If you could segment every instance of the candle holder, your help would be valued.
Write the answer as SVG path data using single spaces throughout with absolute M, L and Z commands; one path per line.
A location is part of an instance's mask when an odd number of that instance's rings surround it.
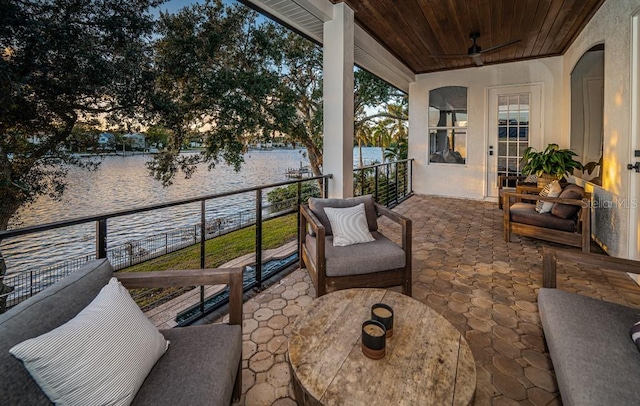
M 371 313 L 371 319 L 377 321 L 381 323 L 385 326 L 386 332 L 386 337 L 388 338 L 392 337 L 393 333 L 393 322 L 394 314 L 393 309 L 389 306 L 385 304 L 381 303 L 377 303 L 372 306 Z
M 385 356 L 386 336 L 386 331 L 383 324 L 374 320 L 367 320 L 362 325 L 362 343 L 361 348 L 366 357 L 376 360 L 383 358 Z

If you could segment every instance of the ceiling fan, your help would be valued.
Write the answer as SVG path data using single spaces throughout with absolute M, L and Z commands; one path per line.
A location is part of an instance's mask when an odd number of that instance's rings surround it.
M 477 43 L 477 39 L 480 37 L 480 33 L 476 32 L 472 32 L 469 37 L 473 42 L 472 46 L 468 50 L 467 54 L 449 54 L 429 55 L 433 58 L 459 58 L 468 57 L 472 58 L 477 66 L 482 66 L 483 64 L 481 57 L 481 55 L 486 53 L 491 52 L 510 45 L 520 42 L 520 39 L 513 40 L 497 45 L 488 48 L 483 50 Z

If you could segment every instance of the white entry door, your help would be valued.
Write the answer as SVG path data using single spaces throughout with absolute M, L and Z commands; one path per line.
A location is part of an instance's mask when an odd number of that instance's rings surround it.
M 493 88 L 489 90 L 488 99 L 489 113 L 488 122 L 488 138 L 487 197 L 498 197 L 497 179 L 499 175 L 520 175 L 520 160 L 525 149 L 530 146 L 540 149 L 540 130 L 542 121 L 540 103 L 540 85 L 529 85 L 525 86 Z

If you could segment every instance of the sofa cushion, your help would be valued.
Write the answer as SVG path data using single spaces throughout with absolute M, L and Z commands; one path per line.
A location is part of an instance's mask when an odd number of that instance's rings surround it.
M 326 236 L 333 234 L 331 225 L 327 216 L 324 210 L 325 207 L 341 208 L 352 207 L 364 202 L 365 210 L 369 231 L 376 231 L 378 227 L 377 224 L 377 215 L 373 198 L 370 194 L 358 197 L 342 199 L 333 199 L 311 198 L 309 200 L 309 208 L 324 227 Z
M 400 246 L 391 241 L 378 232 L 372 232 L 375 241 L 363 244 L 359 244 L 346 247 L 333 247 L 333 236 L 325 237 L 325 245 L 326 275 L 330 277 L 365 274 L 395 269 L 403 268 L 406 263 L 406 258 L 405 253 Z M 311 257 L 316 259 L 316 237 L 311 236 L 307 236 L 307 245 Z
M 640 321 L 638 322 L 637 322 L 631 327 L 630 332 L 631 338 L 638 348 L 640 351 Z
M 554 216 L 559 217 L 565 219 L 572 219 L 576 216 L 580 209 L 580 206 L 571 205 L 558 203 L 554 203 L 551 212 Z M 573 184 L 569 184 L 571 185 L 566 186 L 560 194 L 559 198 L 571 199 L 575 199 L 579 200 L 584 197 L 584 189 L 581 187 Z
M 521 202 L 517 202 L 510 207 L 511 219 L 512 222 L 525 224 L 564 231 L 571 232 L 576 232 L 576 222 L 572 219 L 563 219 L 555 216 L 550 213 L 538 213 L 535 209 L 535 205 Z
M 556 289 L 541 288 L 538 297 L 538 304 L 546 341 L 548 345 L 562 399 L 564 405 L 625 405 L 640 404 L 640 392 L 637 388 L 640 384 L 640 356 L 634 343 L 629 337 L 629 327 L 640 318 L 640 310 Z
M 325 207 L 324 209 L 332 227 L 333 235 L 333 246 L 347 246 L 360 243 L 365 243 L 375 241 L 368 229 L 368 226 L 364 209 L 364 204 L 362 203 L 355 206 L 346 208 L 337 208 Z
M 131 405 L 177 406 L 182 405 L 198 406 L 203 405 L 223 405 L 227 406 L 231 403 L 232 391 L 241 357 L 242 333 L 239 325 L 212 324 L 160 331 L 171 343 L 169 348 L 152 369 Z
M 20 361 L 10 355 L 9 349 L 20 342 L 43 334 L 65 323 L 75 316 L 91 302 L 112 276 L 112 267 L 106 259 L 89 261 L 77 271 L 67 276 L 60 281 L 18 304 L 0 316 L 0 384 L 0 393 L 5 404 L 50 404 L 49 400 L 29 374 Z
M 128 292 L 116 278 L 112 278 L 91 303 L 68 322 L 40 336 L 23 341 L 10 349 L 10 353 L 23 361 L 30 374 L 53 403 L 68 405 L 99 405 L 128 406 L 156 362 L 167 349 L 168 343 L 135 303 Z

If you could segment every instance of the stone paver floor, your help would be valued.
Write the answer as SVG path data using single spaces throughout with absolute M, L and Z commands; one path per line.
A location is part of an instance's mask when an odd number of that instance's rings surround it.
M 413 297 L 432 307 L 463 333 L 471 348 L 476 362 L 477 382 L 475 405 L 508 405 L 513 404 L 536 405 L 561 404 L 550 358 L 546 352 L 536 302 L 537 292 L 542 283 L 542 248 L 553 244 L 517 236 L 509 243 L 504 243 L 502 231 L 502 211 L 493 203 L 425 196 L 413 196 L 393 210 L 413 219 Z M 248 406 L 269 405 L 295 405 L 286 356 L 288 335 L 297 316 L 315 297 L 315 291 L 305 269 L 298 269 L 244 304 L 243 343 L 243 394 L 239 404 Z M 558 288 L 619 303 L 640 306 L 640 289 L 627 275 L 565 264 L 558 269 Z M 397 237 L 397 230 L 389 223 L 381 222 L 381 228 L 385 234 Z

